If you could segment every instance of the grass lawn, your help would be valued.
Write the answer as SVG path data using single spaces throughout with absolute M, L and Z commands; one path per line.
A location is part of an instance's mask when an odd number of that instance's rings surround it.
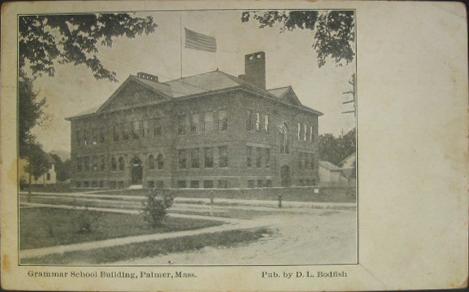
M 264 228 L 249 230 L 234 230 L 215 233 L 205 234 L 153 241 L 125 245 L 121 246 L 102 248 L 93 250 L 70 252 L 62 254 L 55 254 L 41 257 L 24 259 L 20 262 L 23 264 L 78 264 L 82 263 L 89 264 L 100 264 L 139 258 L 149 257 L 176 252 L 195 250 L 210 246 L 216 247 L 217 246 L 230 247 L 254 241 L 271 234 L 270 230 Z
M 99 240 L 136 235 L 188 230 L 220 225 L 223 223 L 216 221 L 167 217 L 164 226 L 156 228 L 149 227 L 143 220 L 142 216 L 137 215 L 113 213 L 82 210 L 76 210 L 52 208 L 21 208 L 20 213 L 20 249 L 27 249 Z M 81 222 L 94 221 L 91 232 L 85 232 L 81 231 Z

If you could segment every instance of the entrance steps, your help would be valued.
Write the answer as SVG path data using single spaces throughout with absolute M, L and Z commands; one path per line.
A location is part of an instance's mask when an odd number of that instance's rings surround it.
M 127 188 L 131 190 L 139 189 L 143 189 L 143 185 L 131 185 Z

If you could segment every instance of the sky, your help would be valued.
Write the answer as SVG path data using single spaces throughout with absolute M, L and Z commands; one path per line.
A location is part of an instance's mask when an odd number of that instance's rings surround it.
M 355 71 L 355 62 L 339 67 L 331 59 L 319 69 L 316 53 L 312 47 L 313 41 L 312 31 L 306 30 L 294 30 L 281 33 L 278 25 L 271 28 L 259 28 L 254 21 L 241 23 L 241 11 L 176 12 L 154 12 L 136 13 L 137 17 L 151 15 L 158 26 L 153 34 L 137 37 L 133 39 L 121 38 L 116 39 L 112 47 L 100 47 L 98 55 L 105 67 L 115 72 L 119 81 L 96 80 L 85 65 L 55 64 L 55 77 L 41 76 L 35 82 L 35 90 L 39 92 L 39 97 L 46 97 L 47 102 L 45 110 L 48 119 L 42 125 L 34 128 L 33 132 L 46 151 L 70 151 L 70 124 L 65 118 L 100 105 L 105 102 L 126 78 L 139 72 L 146 72 L 158 76 L 161 82 L 178 78 L 181 74 L 181 31 L 185 27 L 195 31 L 215 37 L 217 42 L 217 53 L 212 53 L 182 48 L 182 77 L 218 69 L 236 76 L 244 73 L 244 55 L 263 50 L 266 54 L 266 75 L 267 89 L 291 85 L 302 103 L 325 114 L 319 118 L 319 132 L 341 135 L 355 126 L 354 114 L 342 114 L 343 111 L 350 110 L 350 106 L 341 103 L 349 99 L 342 93 L 350 89 L 348 82 Z

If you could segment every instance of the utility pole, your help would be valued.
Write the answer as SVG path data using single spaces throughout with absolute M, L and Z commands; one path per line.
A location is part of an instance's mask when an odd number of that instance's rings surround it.
M 352 89 L 347 91 L 343 92 L 344 95 L 350 95 L 351 99 L 343 102 L 341 103 L 345 105 L 348 104 L 352 104 L 353 108 L 353 110 L 349 110 L 341 112 L 344 114 L 353 113 L 356 118 L 356 78 L 355 73 L 354 73 L 349 81 L 348 82 L 350 86 L 351 84 Z

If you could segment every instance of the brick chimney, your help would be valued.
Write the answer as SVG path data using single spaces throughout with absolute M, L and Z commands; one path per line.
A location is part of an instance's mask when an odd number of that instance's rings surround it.
M 266 89 L 266 76 L 265 55 L 264 51 L 257 52 L 245 55 L 245 75 L 241 78 L 245 80 L 262 89 Z

